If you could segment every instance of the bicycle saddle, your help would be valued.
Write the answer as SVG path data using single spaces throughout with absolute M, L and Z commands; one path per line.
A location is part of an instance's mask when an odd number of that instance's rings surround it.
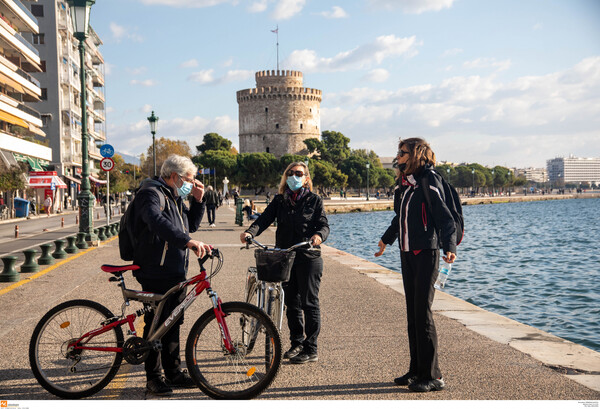
M 135 271 L 133 270 L 138 270 L 140 267 L 136 265 L 126 265 L 122 266 L 110 265 L 101 265 L 101 270 L 105 272 L 110 273 L 117 275 L 130 270 Z

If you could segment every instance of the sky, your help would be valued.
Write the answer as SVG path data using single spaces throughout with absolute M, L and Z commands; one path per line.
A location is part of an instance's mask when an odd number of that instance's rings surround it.
M 439 161 L 478 163 L 488 166 L 545 167 L 546 160 L 559 156 L 600 157 L 600 0 L 153 0 L 97 0 L 91 11 L 91 23 L 101 39 L 106 73 L 107 141 L 120 153 L 140 156 L 152 143 L 147 118 L 153 110 L 159 118 L 157 136 L 187 141 L 194 152 L 206 133 L 216 132 L 239 146 L 236 91 L 255 87 L 254 72 L 277 68 L 277 35 L 271 31 L 278 28 L 280 69 L 303 71 L 305 87 L 322 89 L 321 130 L 339 131 L 349 138 L 352 149 L 372 149 L 380 156 L 394 156 L 399 138 L 424 137 L 431 145 Z

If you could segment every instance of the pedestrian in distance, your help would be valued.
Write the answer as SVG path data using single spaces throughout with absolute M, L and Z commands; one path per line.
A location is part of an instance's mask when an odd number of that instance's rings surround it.
M 295 162 L 288 165 L 282 176 L 277 194 L 262 213 L 240 237 L 241 242 L 245 243 L 246 237 L 258 236 L 275 221 L 277 221 L 276 246 L 280 248 L 288 248 L 295 244 L 310 240 L 317 250 L 297 249 L 289 281 L 282 284 L 284 290 L 287 322 L 290 334 L 291 347 L 283 356 L 296 364 L 318 361 L 317 340 L 321 325 L 319 291 L 323 268 L 323 262 L 320 252 L 320 244 L 327 239 L 330 230 L 324 208 L 322 198 L 312 192 L 313 188 L 308 167 L 304 162 Z
M 453 263 L 456 257 L 457 233 L 453 217 L 444 200 L 444 190 L 440 175 L 433 171 L 436 162 L 434 153 L 427 142 L 420 138 L 410 138 L 399 142 L 396 164 L 397 182 L 394 193 L 394 209 L 396 214 L 378 244 L 380 250 L 375 253 L 375 258 L 381 256 L 388 245 L 399 239 L 401 262 L 401 267 L 406 303 L 410 359 L 409 372 L 393 380 L 397 385 L 407 385 L 410 390 L 416 392 L 425 392 L 441 390 L 446 386 L 438 363 L 438 343 L 436 330 L 431 309 L 435 291 L 434 286 L 438 275 L 440 252 L 442 247 L 445 262 Z M 428 182 L 431 202 L 429 207 L 422 187 L 422 181 L 425 177 Z
M 163 294 L 177 284 L 185 280 L 188 268 L 189 250 L 193 251 L 197 257 L 202 257 L 211 251 L 210 246 L 191 238 L 189 234 L 196 231 L 200 220 L 201 204 L 204 194 L 204 185 L 193 177 L 198 170 L 189 158 L 171 154 L 163 164 L 160 171 L 160 176 L 145 180 L 137 193 L 134 202 L 134 235 L 140 239 L 135 243 L 133 263 L 141 268 L 133 273 L 143 290 L 153 293 Z M 160 352 L 152 350 L 145 363 L 147 390 L 156 395 L 164 396 L 173 394 L 172 387 L 195 387 L 193 380 L 181 367 L 180 350 L 180 327 L 183 319 L 161 338 L 162 348 Z M 161 313 L 160 322 L 164 321 L 185 298 L 185 290 L 181 290 L 169 299 Z M 155 315 L 154 311 L 144 314 L 144 338 L 148 335 Z M 191 193 L 190 207 L 185 206 L 184 199 Z
M 47 217 L 49 217 L 51 212 L 52 202 L 53 202 L 51 196 L 47 196 L 44 202 L 45 211 L 47 215 Z
M 209 226 L 210 227 L 216 227 L 215 222 L 216 210 L 219 205 L 219 199 L 217 194 L 211 185 L 208 185 L 205 193 L 206 199 L 206 208 Z

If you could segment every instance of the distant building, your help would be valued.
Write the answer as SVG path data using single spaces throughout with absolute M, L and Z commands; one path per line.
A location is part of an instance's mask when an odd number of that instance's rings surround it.
M 74 38 L 69 6 L 65 0 L 40 0 L 27 3 L 38 20 L 41 33 L 39 39 L 34 36 L 33 42 L 38 49 L 43 63 L 43 72 L 36 74 L 42 88 L 42 101 L 30 105 L 42 113 L 44 120 L 44 130 L 48 136 L 52 150 L 52 164 L 54 169 L 64 180 L 69 189 L 65 193 L 75 199 L 81 181 L 80 177 L 82 170 L 82 116 L 79 41 Z M 89 138 L 88 150 L 89 154 L 90 178 L 93 191 L 100 184 L 107 183 L 98 179 L 99 163 L 102 159 L 98 146 L 106 142 L 104 82 L 104 59 L 98 48 L 103 43 L 91 26 L 85 45 L 85 58 L 88 122 L 87 127 Z
M 40 39 L 38 20 L 20 0 L 0 0 L 0 172 L 22 162 L 27 164 L 29 170 L 43 171 L 52 159 L 52 152 L 47 140 L 45 132 L 41 129 L 43 125 L 42 117 L 38 111 L 24 104 L 39 101 L 43 95 L 39 81 L 29 73 L 41 73 L 43 65 L 38 51 L 24 36 Z
M 586 182 L 600 184 L 600 158 L 580 158 L 572 156 L 566 158 L 558 157 L 553 159 L 547 160 L 547 169 L 550 182 L 556 182 L 573 183 Z
M 256 88 L 242 90 L 237 92 L 237 101 L 239 105 L 239 139 L 240 153 L 261 152 L 269 152 L 278 158 L 285 154 L 307 155 L 307 150 L 303 140 L 310 138 L 320 138 L 320 103 L 322 99 L 322 94 L 321 90 L 303 87 L 303 74 L 298 71 L 271 70 L 273 71 L 260 71 L 255 74 Z
M 393 169 L 393 162 L 396 157 L 394 156 L 390 157 L 379 157 L 381 163 L 383 168 L 386 169 Z
M 523 176 L 528 181 L 539 183 L 544 183 L 548 181 L 548 174 L 547 169 L 543 168 L 538 168 L 528 167 L 530 168 L 516 169 L 516 176 Z

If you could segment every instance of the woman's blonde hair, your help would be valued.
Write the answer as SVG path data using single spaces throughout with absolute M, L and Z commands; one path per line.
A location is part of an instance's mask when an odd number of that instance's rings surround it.
M 287 179 L 289 170 L 297 166 L 301 166 L 304 168 L 304 172 L 306 177 L 305 183 L 303 187 L 307 187 L 311 191 L 313 190 L 312 179 L 311 180 L 309 169 L 307 164 L 303 162 L 294 162 L 289 164 L 283 173 L 280 183 L 278 191 L 279 194 L 283 194 L 285 192 L 287 185 Z
M 436 162 L 435 154 L 428 143 L 423 138 L 409 138 L 404 140 L 400 139 L 398 146 L 398 152 L 404 150 L 409 152 L 409 158 L 406 163 L 406 167 L 402 173 L 402 174 L 407 175 L 416 173 L 420 168 L 428 164 L 435 166 Z

